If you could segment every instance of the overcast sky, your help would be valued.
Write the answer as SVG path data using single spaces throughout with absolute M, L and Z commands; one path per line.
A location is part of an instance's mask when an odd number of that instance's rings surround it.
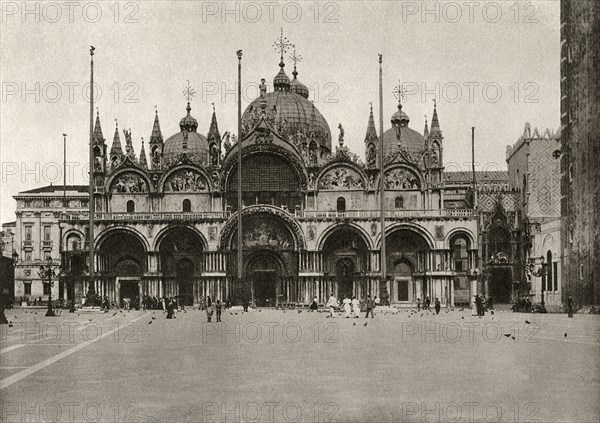
M 422 132 L 426 114 L 430 121 L 435 97 L 443 136 L 447 170 L 469 170 L 471 125 L 476 127 L 476 161 L 482 169 L 506 169 L 505 149 L 521 135 L 526 121 L 536 128 L 557 130 L 560 118 L 560 38 L 559 1 L 535 2 L 425 2 L 417 1 L 353 2 L 213 2 L 135 1 L 131 2 L 82 2 L 76 3 L 2 2 L 2 21 L 0 25 L 2 99 L 0 105 L 0 148 L 2 167 L 1 222 L 14 220 L 15 203 L 12 198 L 17 192 L 53 183 L 62 185 L 62 133 L 68 134 L 69 184 L 87 183 L 84 167 L 88 158 L 89 106 L 84 85 L 89 82 L 89 45 L 95 45 L 95 81 L 102 92 L 97 104 L 107 145 L 111 146 L 117 117 L 120 129 L 131 128 L 138 155 L 142 138 L 149 140 L 156 105 L 165 139 L 177 131 L 187 103 L 182 94 L 188 80 L 196 92 L 191 113 L 199 121 L 199 130 L 206 135 L 214 102 L 221 132 L 237 130 L 235 83 L 237 79 L 237 49 L 243 49 L 244 107 L 257 96 L 261 76 L 271 83 L 278 70 L 279 54 L 272 46 L 282 29 L 303 60 L 298 65 L 299 79 L 311 89 L 310 97 L 329 123 L 335 145 L 338 141 L 338 122 L 344 124 L 346 145 L 364 157 L 363 145 L 370 103 L 374 103 L 375 117 L 379 121 L 378 86 L 378 53 L 383 53 L 384 91 L 384 128 L 388 130 L 397 102 L 392 93 L 400 78 L 408 92 L 403 110 L 410 116 L 410 127 Z M 290 78 L 293 67 L 287 52 L 285 69 Z

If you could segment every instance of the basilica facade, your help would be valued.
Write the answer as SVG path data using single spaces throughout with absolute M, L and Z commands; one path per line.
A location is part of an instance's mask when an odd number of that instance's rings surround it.
M 104 137 L 99 115 L 93 132 L 95 225 L 95 275 L 86 275 L 85 256 L 89 215 L 83 210 L 71 210 L 60 215 L 61 260 L 76 282 L 74 296 L 80 300 L 90 289 L 118 304 L 124 297 L 176 296 L 186 305 L 198 304 L 205 298 L 238 300 L 247 295 L 256 306 L 274 305 L 277 300 L 292 304 L 309 304 L 315 296 L 322 304 L 332 292 L 337 298 L 379 296 L 386 303 L 411 306 L 419 299 L 438 298 L 445 307 L 467 302 L 477 290 L 479 238 L 475 194 L 468 181 L 447 177 L 444 168 L 444 141 L 435 105 L 431 124 L 421 132 L 414 130 L 401 104 L 388 121 L 381 150 L 372 110 L 365 115 L 364 162 L 344 144 L 343 124 L 338 125 L 337 146 L 333 141 L 330 126 L 309 98 L 309 89 L 298 80 L 295 67 L 292 79 L 285 73 L 283 59 L 273 82 L 273 91 L 268 93 L 263 79 L 260 95 L 244 110 L 240 137 L 220 133 L 214 111 L 208 134 L 200 134 L 189 103 L 179 125 L 180 131 L 165 138 L 156 113 L 149 142 L 136 156 L 129 131 L 115 130 L 110 147 Z M 241 213 L 243 232 L 242 281 L 237 280 L 237 223 Z M 239 142 L 242 162 L 242 210 L 238 210 L 238 176 Z M 380 179 L 384 179 L 385 231 L 380 227 Z M 386 279 L 382 280 L 381 240 L 386 239 Z

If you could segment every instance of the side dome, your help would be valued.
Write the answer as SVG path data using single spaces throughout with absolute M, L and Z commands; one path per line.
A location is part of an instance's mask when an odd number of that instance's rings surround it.
M 391 120 L 392 126 L 393 127 L 384 132 L 383 139 L 384 147 L 384 155 L 386 155 L 397 152 L 399 148 L 399 144 L 397 136 L 399 129 L 400 133 L 400 145 L 402 149 L 406 150 L 409 155 L 414 159 L 419 159 L 419 158 L 425 147 L 425 141 L 423 135 L 407 126 L 410 120 L 407 114 L 402 110 L 402 106 L 400 104 L 397 111 L 393 114 Z
M 178 158 L 182 153 L 186 153 L 191 158 L 203 164 L 208 163 L 208 142 L 206 137 L 196 132 L 198 125 L 197 120 L 190 115 L 191 109 L 189 102 L 186 109 L 188 114 L 180 120 L 180 132 L 173 135 L 164 142 L 163 153 L 164 161 L 167 165 Z

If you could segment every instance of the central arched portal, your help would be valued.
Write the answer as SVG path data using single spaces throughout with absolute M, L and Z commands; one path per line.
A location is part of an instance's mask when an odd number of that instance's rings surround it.
M 160 262 L 160 271 L 162 272 L 164 285 L 164 295 L 167 297 L 178 297 L 180 304 L 190 306 L 194 304 L 194 282 L 200 277 L 202 269 L 202 264 L 203 240 L 191 229 L 187 227 L 175 227 L 169 229 L 160 242 L 159 246 Z
M 246 274 L 250 281 L 253 300 L 257 307 L 270 307 L 275 305 L 280 290 L 279 285 L 280 278 L 283 272 L 281 262 L 281 258 L 278 253 L 268 250 L 260 250 L 253 253 L 248 260 L 246 270 Z

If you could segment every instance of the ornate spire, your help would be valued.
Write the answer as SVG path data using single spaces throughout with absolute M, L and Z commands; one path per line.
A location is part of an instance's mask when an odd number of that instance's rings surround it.
M 144 144 L 144 140 L 142 136 L 141 141 L 142 142 L 141 147 L 139 160 L 139 164 L 142 168 L 147 169 L 148 167 Z
M 150 139 L 150 144 L 161 143 L 163 142 L 163 139 L 160 127 L 158 113 L 156 109 L 155 114 L 155 116 L 152 133 Z
M 280 37 L 274 42 L 273 47 L 280 52 L 280 62 L 279 64 L 280 70 L 274 79 L 274 87 L 275 91 L 289 91 L 290 78 L 286 74 L 284 70 L 285 64 L 283 59 L 284 55 L 289 49 L 295 47 L 283 34 L 283 27 L 281 30 Z
M 427 117 L 425 114 L 425 123 L 423 137 L 426 138 L 429 136 L 429 131 L 428 126 Z
M 399 79 L 398 84 L 393 91 L 394 96 L 398 99 L 398 109 L 392 116 L 391 120 L 393 125 L 400 126 L 408 126 L 409 118 L 407 114 L 402 111 L 402 101 L 404 100 L 406 91 Z
M 431 126 L 431 136 L 440 136 L 442 135 L 439 123 L 437 111 L 437 106 L 435 98 L 434 100 L 434 108 Z
M 183 132 L 196 132 L 198 125 L 197 120 L 190 115 L 191 109 L 190 103 L 193 98 L 195 94 L 195 90 L 190 86 L 189 80 L 187 80 L 187 87 L 181 92 L 187 99 L 187 106 L 186 108 L 187 114 L 180 122 L 180 130 Z
M 220 145 L 221 139 L 219 131 L 214 103 L 212 103 L 213 111 L 210 127 L 208 132 L 208 136 L 207 136 L 209 144 L 212 142 L 214 142 Z
M 93 138 L 94 142 L 98 141 L 96 142 L 102 143 L 104 139 L 101 127 L 99 115 L 99 111 L 97 111 L 97 115 L 93 134 Z
M 113 140 L 112 146 L 110 152 L 111 159 L 115 156 L 122 156 L 123 154 L 120 138 L 119 134 L 118 125 L 117 119 L 115 119 L 116 125 Z
M 370 103 L 370 111 L 368 121 L 367 129 L 365 138 L 365 142 L 374 141 L 376 141 L 378 137 L 377 136 L 374 120 L 373 110 L 372 103 Z

